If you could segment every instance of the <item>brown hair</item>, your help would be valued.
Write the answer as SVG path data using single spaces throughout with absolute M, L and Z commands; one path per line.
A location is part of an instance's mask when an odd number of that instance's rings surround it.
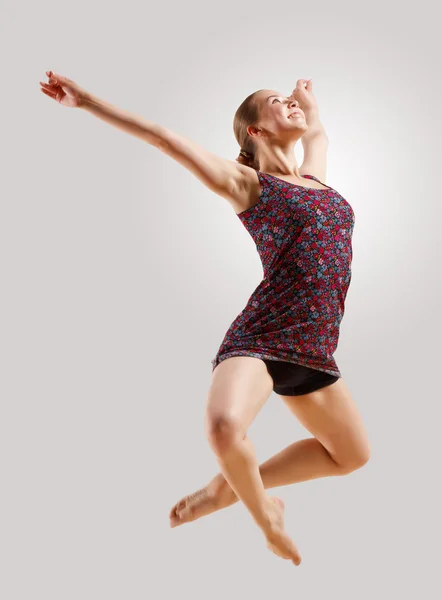
M 233 126 L 235 138 L 240 146 L 240 152 L 235 161 L 259 171 L 259 161 L 257 157 L 257 149 L 250 135 L 248 134 L 247 129 L 250 126 L 256 126 L 259 119 L 259 105 L 255 96 L 259 92 L 254 92 L 244 100 L 235 113 Z

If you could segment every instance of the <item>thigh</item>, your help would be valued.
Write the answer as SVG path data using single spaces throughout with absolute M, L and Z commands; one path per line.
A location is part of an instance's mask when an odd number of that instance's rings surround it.
M 246 356 L 234 356 L 220 362 L 212 373 L 212 380 L 206 400 L 206 425 L 221 421 L 233 424 L 245 435 L 250 425 L 273 391 L 273 381 L 263 361 L 257 358 Z
M 281 396 L 285 403 L 303 426 L 325 447 L 336 463 L 344 467 L 360 466 L 368 460 L 370 452 L 368 435 L 361 416 L 348 388 L 341 377 L 335 382 L 309 394 L 294 396 Z

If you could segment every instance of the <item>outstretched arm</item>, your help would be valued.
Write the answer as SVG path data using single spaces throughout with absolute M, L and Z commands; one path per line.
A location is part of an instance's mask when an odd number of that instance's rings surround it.
M 135 136 L 142 140 L 147 142 L 156 147 L 160 146 L 163 134 L 162 127 L 140 116 L 118 107 L 86 91 L 79 102 L 79 107 L 109 124 L 125 132 Z
M 251 169 L 235 161 L 225 159 L 205 149 L 198 144 L 168 129 L 131 112 L 117 107 L 105 101 L 90 93 L 72 80 L 51 71 L 46 71 L 50 83 L 40 82 L 42 92 L 62 105 L 74 108 L 81 108 L 108 123 L 154 146 L 174 159 L 185 167 L 204 183 L 210 190 L 225 198 L 233 204 L 237 203 L 244 194 L 244 189 L 248 187 L 249 172 Z
M 217 194 L 229 200 L 236 200 L 245 182 L 244 167 L 235 161 L 229 160 L 212 153 L 193 141 L 149 120 L 113 105 L 87 92 L 79 106 L 86 111 L 114 126 L 154 146 L 181 164 L 196 176 L 204 185 Z

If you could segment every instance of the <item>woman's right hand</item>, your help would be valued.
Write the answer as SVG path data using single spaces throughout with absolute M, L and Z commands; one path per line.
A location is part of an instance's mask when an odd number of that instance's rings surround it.
M 58 102 L 58 103 L 68 107 L 79 107 L 85 100 L 87 92 L 73 81 L 65 77 L 48 70 L 46 74 L 49 79 L 49 83 L 40 82 L 41 87 L 41 91 Z

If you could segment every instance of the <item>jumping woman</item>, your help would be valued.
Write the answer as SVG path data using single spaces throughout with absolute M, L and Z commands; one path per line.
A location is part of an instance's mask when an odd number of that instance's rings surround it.
M 181 499 L 170 511 L 170 525 L 174 527 L 242 501 L 265 536 L 268 549 L 299 566 L 301 555 L 284 527 L 284 505 L 282 499 L 266 494 L 266 489 L 324 477 L 348 474 L 368 463 L 370 446 L 362 419 L 333 357 L 337 347 L 345 300 L 351 278 L 352 237 L 355 218 L 350 204 L 335 190 L 325 184 L 328 139 L 320 121 L 311 81 L 299 80 L 289 98 L 273 90 L 260 90 L 247 97 L 237 109 L 234 120 L 234 132 L 241 151 L 235 161 L 224 159 L 166 128 L 114 106 L 89 93 L 70 79 L 48 71 L 48 83 L 40 82 L 42 92 L 66 107 L 78 107 L 154 146 L 184 166 L 211 190 L 227 200 L 254 241 L 262 263 L 264 277 L 228 330 L 212 363 L 212 379 L 206 400 L 205 428 L 207 437 L 221 471 L 205 487 Z M 254 449 L 247 435 L 249 427 L 273 391 L 279 395 L 299 421 L 314 436 L 293 443 L 259 466 Z M 297 164 L 293 148 L 301 138 L 305 157 L 300 168 Z

